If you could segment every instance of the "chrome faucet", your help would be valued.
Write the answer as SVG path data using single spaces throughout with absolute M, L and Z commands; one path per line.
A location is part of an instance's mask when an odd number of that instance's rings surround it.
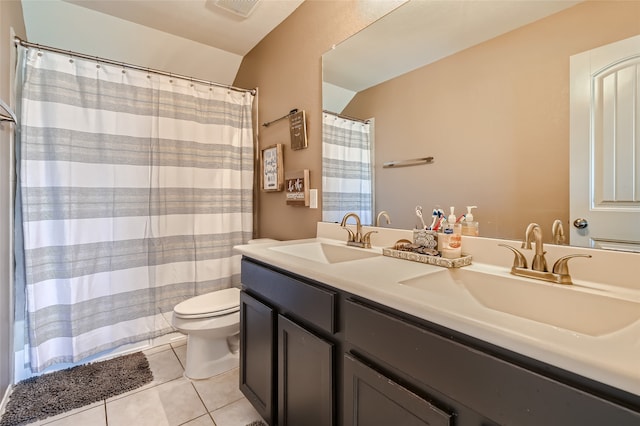
M 564 231 L 562 221 L 558 219 L 557 219 L 553 222 L 552 226 L 553 244 L 559 245 L 564 243 L 565 239 Z
M 372 233 L 376 233 L 378 231 L 372 231 L 365 233 L 367 234 L 362 235 L 362 227 L 361 222 L 359 216 L 355 213 L 351 212 L 346 214 L 343 218 L 341 222 L 341 227 L 346 230 L 347 230 L 348 234 L 347 245 L 362 248 L 371 248 L 370 237 Z M 354 233 L 351 229 L 346 226 L 347 221 L 350 217 L 354 217 L 356 221 L 356 232 Z
M 380 212 L 379 212 L 376 219 L 376 223 L 375 225 L 376 227 L 380 227 L 381 216 L 382 218 L 383 216 L 386 220 L 386 224 L 388 225 L 391 224 L 391 220 L 389 215 L 386 211 L 382 211 Z
M 578 257 L 584 257 L 591 258 L 591 255 L 583 254 L 573 254 L 561 257 L 554 264 L 551 272 L 548 272 L 542 240 L 542 231 L 539 225 L 535 223 L 531 223 L 527 227 L 525 234 L 525 239 L 522 244 L 522 248 L 530 250 L 532 237 L 536 246 L 531 268 L 528 268 L 526 258 L 520 251 L 515 248 L 505 244 L 499 244 L 499 246 L 505 247 L 511 250 L 515 255 L 513 264 L 511 270 L 511 274 L 531 278 L 562 284 L 570 285 L 572 282 L 568 269 L 568 262 L 571 258 Z

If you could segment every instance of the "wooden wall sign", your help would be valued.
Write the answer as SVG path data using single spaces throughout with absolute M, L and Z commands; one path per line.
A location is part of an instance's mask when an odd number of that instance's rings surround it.
M 302 110 L 289 115 L 290 130 L 291 140 L 291 150 L 298 150 L 307 148 L 308 144 L 307 142 L 306 125 L 306 121 L 305 112 L 306 111 Z
M 265 148 L 261 152 L 261 189 L 266 192 L 277 191 L 282 191 L 284 188 L 283 182 L 284 172 L 283 159 L 282 144 L 276 144 Z
M 286 205 L 299 206 L 309 206 L 309 170 L 305 168 L 305 170 L 287 173 L 285 179 L 286 201 Z

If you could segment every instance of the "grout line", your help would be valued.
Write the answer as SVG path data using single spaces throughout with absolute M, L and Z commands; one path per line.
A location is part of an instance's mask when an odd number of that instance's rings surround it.
M 196 393 L 196 394 L 200 400 L 206 412 L 206 415 L 208 415 L 212 422 L 214 426 L 216 426 L 217 425 L 212 415 L 204 401 L 202 397 L 199 393 L 192 380 L 189 380 L 190 383 Z M 196 420 L 194 419 L 193 419 L 191 420 Z
M 216 426 L 216 423 L 206 405 L 202 397 L 195 386 L 194 381 L 187 378 L 189 382 L 194 390 L 198 398 L 201 402 L 204 408 L 206 413 L 203 415 L 190 420 L 184 423 L 188 423 L 205 415 L 207 415 L 211 420 L 214 426 Z M 180 357 L 178 357 L 176 350 L 173 345 L 170 345 L 172 351 L 173 351 L 174 355 L 181 366 L 183 371 L 183 376 L 185 379 L 184 372 L 185 367 L 180 360 Z
M 212 421 L 214 426 L 217 426 L 215 422 L 208 412 L 192 419 L 188 420 L 183 423 L 182 423 L 178 426 L 183 426 L 203 417 L 208 416 Z
M 212 411 L 210 412 L 213 412 L 218 411 L 231 405 L 235 404 L 244 399 L 246 399 L 246 396 L 245 398 L 244 395 L 239 398 L 224 405 L 219 407 Z
M 178 357 L 177 353 L 173 345 L 170 345 L 171 350 L 173 351 L 174 355 L 178 361 L 182 368 L 184 374 L 185 367 L 180 360 L 180 357 Z
M 180 379 L 184 377 L 184 374 L 169 380 L 162 382 L 155 382 L 155 377 L 152 382 L 146 384 L 138 388 L 134 389 L 122 394 L 110 397 L 108 402 L 111 402 L 121 399 L 126 398 L 135 394 L 149 390 L 164 384 L 172 382 Z M 149 354 L 144 353 L 148 361 L 148 357 L 153 355 L 160 354 L 167 351 L 171 350 L 182 368 L 183 372 L 184 373 L 184 368 L 181 363 L 179 358 L 173 349 L 172 345 L 166 345 L 170 347 L 166 349 Z M 107 402 L 107 400 L 105 400 L 105 405 Z M 148 368 L 151 368 L 150 364 Z
M 206 413 L 208 414 L 208 415 L 211 419 L 214 426 L 217 426 L 217 424 L 213 418 L 213 417 L 211 413 L 211 412 Z

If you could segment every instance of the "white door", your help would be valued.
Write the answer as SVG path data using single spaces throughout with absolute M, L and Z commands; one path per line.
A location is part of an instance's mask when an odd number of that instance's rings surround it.
M 571 226 L 570 241 L 572 245 L 640 251 L 640 35 L 572 56 L 570 64 L 571 68 L 570 173 L 570 214 Z

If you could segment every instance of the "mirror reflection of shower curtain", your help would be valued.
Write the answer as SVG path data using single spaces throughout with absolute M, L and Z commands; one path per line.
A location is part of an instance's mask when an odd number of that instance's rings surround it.
M 19 81 L 21 96 L 19 140 L 17 150 L 19 180 L 16 206 L 16 312 L 24 305 L 22 345 L 16 337 L 16 359 L 24 359 L 25 372 L 39 372 L 51 366 L 78 361 L 128 343 L 138 342 L 173 331 L 167 320 L 174 306 L 188 297 L 239 284 L 240 258 L 232 248 L 252 238 L 253 135 L 252 122 L 252 94 L 211 86 L 58 54 L 20 47 Z
M 323 116 L 322 195 L 323 222 L 340 222 L 345 214 L 351 212 L 357 213 L 363 224 L 371 224 L 373 219 L 373 190 L 372 161 L 373 157 L 371 135 L 371 124 L 367 122 L 357 121 L 324 112 Z

